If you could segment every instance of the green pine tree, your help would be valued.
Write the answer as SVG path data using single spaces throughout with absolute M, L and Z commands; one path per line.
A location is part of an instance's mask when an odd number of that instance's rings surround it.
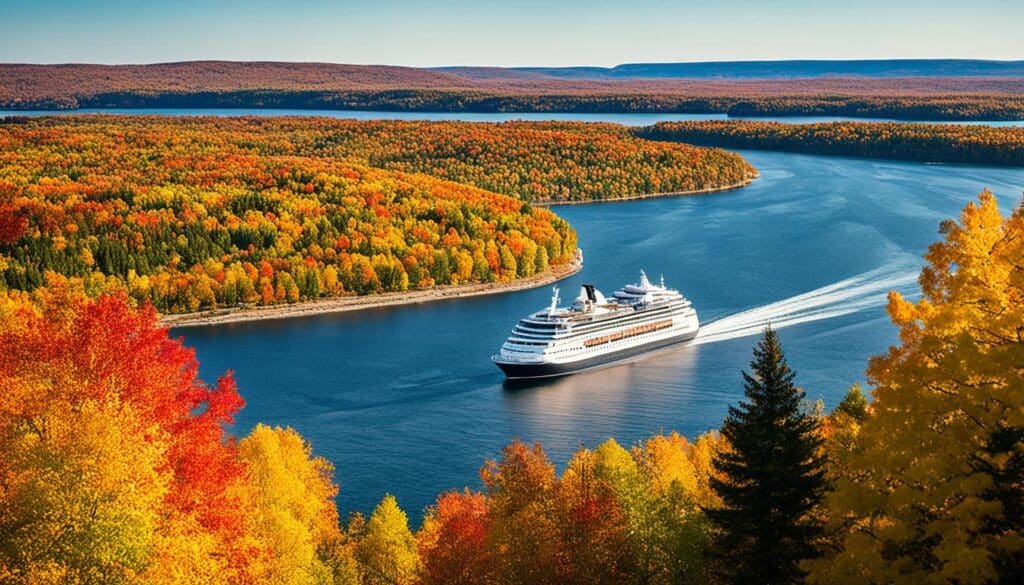
M 862 422 L 867 419 L 869 403 L 859 383 L 855 383 L 849 389 L 847 393 L 835 409 L 833 413 L 841 413 L 857 421 Z
M 793 384 L 795 374 L 788 366 L 775 331 L 769 327 L 755 349 L 751 367 L 753 374 L 743 373 L 746 400 L 730 409 L 721 431 L 732 448 L 714 457 L 713 466 L 721 477 L 712 479 L 712 486 L 723 500 L 723 507 L 706 510 L 716 530 L 713 553 L 718 562 L 715 570 L 725 582 L 762 585 L 777 585 L 799 582 L 804 575 L 799 562 L 815 555 L 822 528 L 820 522 L 813 518 L 812 511 L 821 502 L 825 488 L 824 465 L 820 438 L 815 432 L 818 420 L 804 410 L 804 392 Z

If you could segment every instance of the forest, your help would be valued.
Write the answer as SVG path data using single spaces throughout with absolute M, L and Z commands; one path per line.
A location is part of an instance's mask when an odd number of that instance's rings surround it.
M 617 199 L 634 195 L 698 191 L 741 185 L 755 177 L 757 171 L 737 154 L 721 150 L 637 139 L 626 127 L 617 124 L 565 122 L 512 122 L 498 123 L 367 121 L 277 118 L 273 120 L 240 120 L 236 123 L 211 121 L 235 134 L 257 133 L 269 143 L 260 153 L 294 153 L 306 156 L 346 159 L 384 169 L 425 173 L 536 203 Z
M 581 124 L 366 122 L 320 119 L 233 119 L 89 116 L 45 119 L 8 119 L 0 125 L 0 272 L 5 287 L 31 291 L 58 277 L 83 280 L 88 287 L 104 288 L 108 279 L 124 285 L 136 301 L 151 301 L 163 314 L 256 304 L 288 303 L 328 296 L 399 291 L 442 285 L 514 280 L 569 261 L 576 250 L 576 235 L 564 220 L 529 201 L 604 199 L 631 194 L 700 190 L 744 183 L 757 172 L 739 156 L 721 150 L 642 140 L 616 125 Z
M 770 150 L 815 154 L 867 157 L 927 162 L 962 163 L 1005 166 L 1024 166 L 1024 127 L 998 127 L 978 125 L 835 122 L 811 124 L 789 124 L 773 122 L 727 121 L 698 121 L 694 122 L 664 122 L 635 130 L 638 136 L 660 141 L 674 140 L 701 145 Z
M 211 385 L 199 379 L 195 353 L 159 326 L 153 305 L 137 304 L 118 287 L 91 290 L 80 282 L 59 281 L 31 292 L 11 290 L 0 293 L 0 460 L 0 581 L 16 583 L 351 583 L 355 584 L 598 583 L 851 583 L 1017 583 L 1024 568 L 1024 310 L 1024 211 L 1001 215 L 993 195 L 985 191 L 954 220 L 943 222 L 940 240 L 929 248 L 919 281 L 923 296 L 915 301 L 891 292 L 887 312 L 899 332 L 899 344 L 867 363 L 868 395 L 855 385 L 831 412 L 808 400 L 774 330 L 766 330 L 741 381 L 745 399 L 732 406 L 720 430 L 690 439 L 666 432 L 627 447 L 611 439 L 593 448 L 581 447 L 559 471 L 541 447 L 514 440 L 482 468 L 477 486 L 440 494 L 415 528 L 390 494 L 368 515 L 336 508 L 335 469 L 292 429 L 257 425 L 241 438 L 226 430 L 244 402 L 229 372 Z
M 28 99 L 16 98 L 0 102 L 0 108 L 13 109 L 144 108 L 269 108 L 284 109 L 496 113 L 505 112 L 642 113 L 725 114 L 734 117 L 830 116 L 935 121 L 992 121 L 1024 119 L 1024 96 L 1017 94 L 1000 94 L 874 97 L 822 95 L 766 96 L 724 95 L 622 92 L 512 93 L 471 90 L 400 89 L 382 91 L 360 90 L 319 90 L 145 91 L 130 90 L 104 92 L 83 96 Z
M 663 77 L 560 77 L 546 72 L 493 67 L 434 69 L 316 63 L 235 62 L 205 61 L 143 65 L 50 65 L 0 64 L 0 108 L 12 110 L 102 108 L 271 108 L 462 112 L 592 112 L 723 113 L 735 116 L 796 116 L 821 115 L 921 120 L 1024 120 L 1024 84 L 1019 77 L 980 77 L 934 76 L 873 78 L 860 76 L 742 79 L 706 79 Z

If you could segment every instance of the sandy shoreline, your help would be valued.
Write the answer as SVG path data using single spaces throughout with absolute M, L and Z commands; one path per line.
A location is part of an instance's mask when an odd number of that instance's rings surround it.
M 542 274 L 506 283 L 487 283 L 447 286 L 423 290 L 323 299 L 292 304 L 245 308 L 230 308 L 186 314 L 165 315 L 160 318 L 161 324 L 172 327 L 186 327 L 209 326 L 240 322 L 290 318 L 330 313 L 343 312 L 494 294 L 539 287 L 558 281 L 582 270 L 582 253 L 578 250 L 575 258 L 568 264 L 552 268 Z M 652 198 L 697 195 L 732 190 L 746 186 L 758 178 L 758 173 L 738 183 L 720 187 L 692 191 L 646 194 L 605 200 L 532 202 L 538 206 L 550 206 L 625 201 Z
M 160 318 L 161 324 L 172 327 L 187 327 L 210 326 L 238 322 L 288 318 L 402 305 L 501 293 L 540 287 L 561 280 L 582 270 L 582 253 L 578 249 L 576 255 L 570 263 L 550 268 L 542 274 L 510 282 L 444 286 L 421 290 L 324 299 L 285 305 L 277 305 L 258 307 L 221 309 L 196 313 L 165 315 Z
M 675 197 L 706 194 L 727 191 L 741 188 L 750 184 L 755 180 L 761 176 L 758 173 L 737 183 L 718 187 L 696 190 L 658 193 L 642 194 L 617 198 L 571 201 L 537 201 L 531 202 L 531 205 L 542 207 L 548 207 L 566 205 L 593 204 L 598 203 L 610 203 L 654 198 Z

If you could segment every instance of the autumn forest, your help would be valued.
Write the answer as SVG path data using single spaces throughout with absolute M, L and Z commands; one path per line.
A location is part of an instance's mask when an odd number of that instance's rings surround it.
M 789 124 L 774 122 L 728 121 L 703 121 L 699 122 L 660 123 L 637 130 L 637 134 L 654 140 L 674 140 L 691 144 L 736 148 L 745 148 L 829 155 L 851 156 L 927 162 L 978 164 L 1002 166 L 1024 166 L 1024 128 L 943 124 L 918 124 L 843 122 L 804 124 Z
M 757 174 L 740 156 L 725 151 L 635 138 L 625 127 L 608 124 L 507 124 L 363 122 L 316 119 L 195 119 L 85 117 L 36 120 L 10 119 L 0 125 L 0 271 L 8 288 L 31 291 L 56 278 L 70 278 L 98 290 L 114 284 L 124 286 L 135 300 L 152 302 L 161 313 L 187 312 L 226 306 L 287 303 L 333 296 L 410 290 L 441 285 L 515 280 L 570 261 L 576 249 L 576 235 L 564 220 L 531 202 L 608 199 L 630 194 L 695 191 L 743 185 Z
M 690 439 L 668 432 L 628 446 L 611 439 L 593 449 L 579 449 L 559 474 L 541 446 L 513 441 L 480 471 L 483 489 L 442 492 L 416 528 L 392 496 L 386 496 L 368 517 L 337 510 L 332 466 L 291 429 L 257 425 L 246 437 L 234 438 L 226 429 L 244 402 L 229 372 L 212 385 L 198 379 L 195 353 L 158 326 L 152 304 L 136 304 L 124 291 L 96 292 L 77 281 L 59 281 L 30 293 L 9 289 L 0 299 L 0 531 L 0 579 L 6 582 L 285 583 L 748 583 L 952 583 L 1015 582 L 1024 566 L 1021 495 L 1023 491 L 1021 352 L 1024 213 L 1001 214 L 987 191 L 943 227 L 944 238 L 930 248 L 919 280 L 925 297 L 913 303 L 894 292 L 887 307 L 902 341 L 867 365 L 871 399 L 855 386 L 830 414 L 805 399 L 773 330 L 765 332 L 743 381 L 746 400 L 732 408 L 721 430 Z

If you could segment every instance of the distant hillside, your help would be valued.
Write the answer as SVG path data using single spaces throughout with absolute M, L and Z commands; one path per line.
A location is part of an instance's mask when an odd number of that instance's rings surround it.
M 646 63 L 624 64 L 609 68 L 595 67 L 533 67 L 511 68 L 450 67 L 434 69 L 472 78 L 487 79 L 502 71 L 506 77 L 551 77 L 565 79 L 606 79 L 613 78 L 674 79 L 777 79 L 857 76 L 886 78 L 899 77 L 1024 77 L 1024 61 L 1003 61 L 952 59 L 910 59 L 906 60 L 807 60 L 663 63 Z
M 466 79 L 442 72 L 409 67 L 313 63 L 199 61 L 141 65 L 62 64 L 56 65 L 0 64 L 0 95 L 7 97 L 16 95 L 29 99 L 45 96 L 80 95 L 133 90 L 190 92 L 195 91 L 232 91 L 276 88 L 297 90 L 346 89 L 449 88 L 467 86 Z
M 851 156 L 939 163 L 961 163 L 1024 167 L 1024 128 L 976 125 L 839 122 L 811 124 L 790 124 L 775 122 L 734 121 L 695 121 L 691 122 L 666 122 L 633 130 L 638 136 L 657 141 L 675 141 L 706 146 L 783 151 L 822 155 Z
M 1024 62 L 945 61 L 772 62 L 623 65 L 613 68 L 524 68 L 469 67 L 434 69 L 372 65 L 309 63 L 203 61 L 146 65 L 44 65 L 0 64 L 0 109 L 161 108 L 267 108 L 465 112 L 591 112 L 725 113 L 735 116 L 784 116 L 817 115 L 929 120 L 989 120 L 1024 119 Z M 983 72 L 988 76 L 963 76 Z

